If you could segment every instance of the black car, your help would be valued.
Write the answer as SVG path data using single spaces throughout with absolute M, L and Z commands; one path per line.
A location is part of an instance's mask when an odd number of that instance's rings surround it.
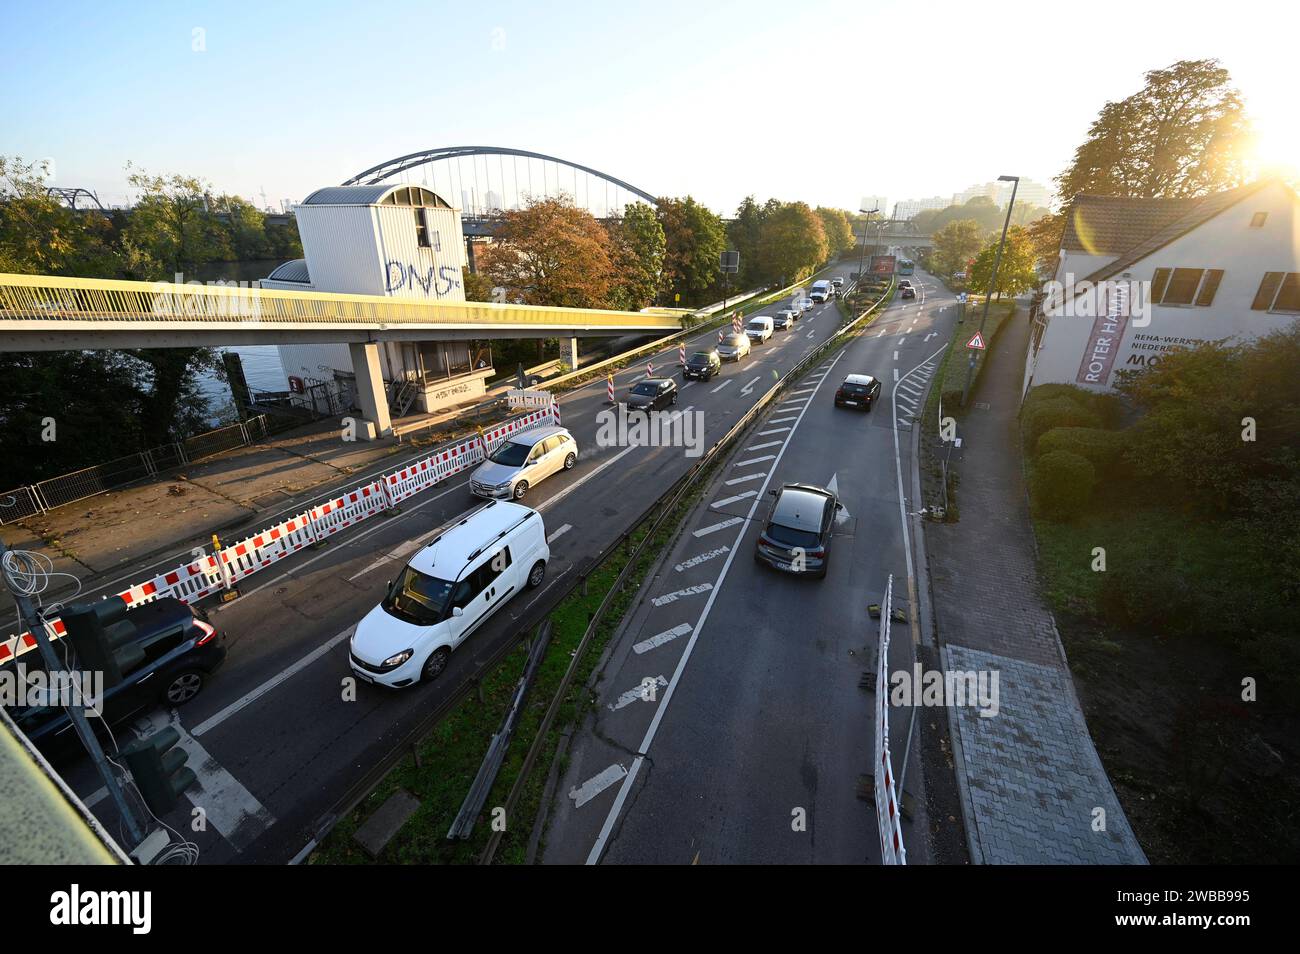
M 683 376 L 688 379 L 696 378 L 706 382 L 721 370 L 721 359 L 716 349 L 711 349 L 707 351 L 697 351 L 690 356 L 683 367 Z
M 826 575 L 835 516 L 842 507 L 830 490 L 812 485 L 794 483 L 783 485 L 780 489 L 770 491 L 776 498 L 764 529 L 756 541 L 755 560 L 785 572 L 822 577 Z
M 901 299 L 914 299 L 916 295 L 915 289 L 912 286 L 908 285 L 901 288 Z
M 114 727 L 157 704 L 170 708 L 192 701 L 227 655 L 223 636 L 210 624 L 196 617 L 190 607 L 176 598 L 161 598 L 130 611 L 125 619 L 137 630 L 133 644 L 143 651 L 143 660 L 125 672 L 122 683 L 103 689 L 102 720 L 88 715 L 89 722 L 106 742 L 105 722 Z M 9 713 L 26 736 L 51 759 L 61 759 L 83 750 L 67 711 L 59 706 L 32 706 L 11 709 Z M 29 651 L 7 665 L 22 663 L 27 670 L 44 669 L 39 652 Z M 54 641 L 53 648 L 61 659 L 72 649 L 64 640 Z
M 648 378 L 635 385 L 627 395 L 626 406 L 629 411 L 645 411 L 658 410 L 677 403 L 677 385 L 672 379 Z
M 835 407 L 849 407 L 870 411 L 881 394 L 881 382 L 869 374 L 848 374 L 848 376 L 835 392 Z

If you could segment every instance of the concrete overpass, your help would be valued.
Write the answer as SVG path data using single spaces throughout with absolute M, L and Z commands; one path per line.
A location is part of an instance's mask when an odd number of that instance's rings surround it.
M 888 246 L 897 246 L 907 248 L 933 248 L 932 235 L 918 231 L 910 220 L 887 220 L 869 224 L 866 229 L 866 236 L 869 243 Z M 858 242 L 862 242 L 863 226 L 859 223 L 854 225 L 854 234 Z
M 666 334 L 679 330 L 684 309 L 649 309 L 639 312 L 473 302 L 443 302 L 383 296 L 22 275 L 0 274 L 0 352 L 206 347 L 253 344 L 348 343 L 364 418 L 374 425 L 371 437 L 391 431 L 376 343 L 383 341 L 493 339 L 568 337 L 574 355 L 578 337 Z

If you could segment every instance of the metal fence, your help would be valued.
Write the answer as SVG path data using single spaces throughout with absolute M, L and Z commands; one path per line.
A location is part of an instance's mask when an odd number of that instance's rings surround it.
M 183 441 L 154 447 L 104 463 L 25 486 L 0 495 L 0 525 L 28 517 L 145 479 L 238 446 L 245 446 L 268 436 L 269 432 L 265 414 L 247 420 L 188 438 Z

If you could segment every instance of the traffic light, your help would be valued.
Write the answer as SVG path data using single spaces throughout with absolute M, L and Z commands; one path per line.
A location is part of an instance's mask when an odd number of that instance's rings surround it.
M 144 651 L 135 642 L 137 634 L 135 625 L 127 620 L 127 606 L 120 597 L 112 597 L 93 603 L 76 604 L 61 611 L 60 616 L 66 629 L 67 637 L 75 649 L 81 671 L 98 671 L 103 672 L 105 687 L 113 687 L 122 681 L 123 673 L 141 664 L 145 658 Z
M 155 815 L 160 816 L 168 812 L 176 805 L 179 795 L 197 780 L 195 772 L 186 766 L 188 755 L 178 744 L 180 736 L 175 726 L 169 726 L 150 736 L 135 740 L 119 752 L 126 762 L 147 805 Z

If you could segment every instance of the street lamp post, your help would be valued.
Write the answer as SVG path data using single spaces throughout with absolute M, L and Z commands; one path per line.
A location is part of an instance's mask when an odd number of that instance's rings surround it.
M 1003 253 L 1010 220 L 1018 186 L 1019 176 L 999 176 L 998 181 L 1013 181 L 1013 188 L 1006 214 L 999 244 L 996 253 L 988 288 L 986 290 L 984 304 L 977 333 L 982 337 L 994 288 L 997 287 L 997 280 L 1000 263 Z M 961 402 L 962 406 L 966 405 L 976 360 L 973 349 L 969 359 L 967 374 Z
M 864 279 L 864 274 L 865 258 L 867 235 L 869 227 L 869 216 L 880 211 L 878 207 L 870 210 L 860 208 L 860 212 L 868 216 L 868 220 L 864 220 L 863 227 L 863 241 L 858 278 L 858 284 L 861 285 Z

